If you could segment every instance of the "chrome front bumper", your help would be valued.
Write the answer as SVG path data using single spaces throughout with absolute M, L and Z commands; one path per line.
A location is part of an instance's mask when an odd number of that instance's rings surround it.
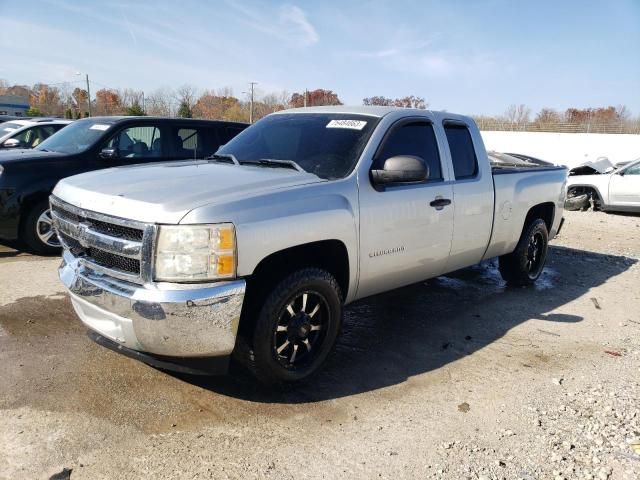
M 84 266 L 65 249 L 58 276 L 69 291 L 73 307 L 84 324 L 90 329 L 128 349 L 171 357 L 203 357 L 228 356 L 234 348 L 246 285 L 245 280 L 240 280 L 203 285 L 187 285 L 161 284 L 150 286 L 137 285 L 112 278 Z

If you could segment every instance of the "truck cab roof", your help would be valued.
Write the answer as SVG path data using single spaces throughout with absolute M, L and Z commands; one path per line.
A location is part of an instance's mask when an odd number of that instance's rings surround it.
M 322 114 L 342 114 L 365 115 L 380 118 L 393 114 L 399 117 L 422 116 L 430 117 L 435 120 L 456 120 L 468 123 L 473 120 L 467 116 L 444 111 L 387 106 L 352 106 L 340 105 L 338 106 L 323 106 L 305 107 L 282 110 L 274 113 L 271 115 L 288 114 L 311 114 L 315 113 Z

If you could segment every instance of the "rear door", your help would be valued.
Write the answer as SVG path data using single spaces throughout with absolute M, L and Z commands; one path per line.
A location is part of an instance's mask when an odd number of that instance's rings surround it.
M 632 165 L 621 171 L 620 173 L 611 175 L 609 186 L 609 194 L 610 204 L 616 206 L 636 207 L 640 208 L 640 162 Z
M 203 125 L 184 123 L 182 124 L 172 125 L 169 127 L 170 145 L 169 157 L 173 160 L 184 160 L 201 159 L 211 155 L 216 151 L 220 143 L 217 133 L 217 127 L 208 127 Z
M 439 205 L 435 201 L 451 201 L 453 194 L 448 168 L 444 164 L 446 159 L 437 141 L 433 124 L 425 116 L 399 120 L 390 127 L 373 160 L 372 168 L 380 169 L 386 159 L 399 155 L 409 155 L 421 157 L 429 167 L 430 173 L 428 181 L 417 184 L 399 184 L 378 188 L 372 186 L 370 178 L 360 179 L 360 279 L 358 289 L 358 297 L 369 295 L 416 282 L 442 273 L 445 268 L 451 245 L 453 225 L 453 204 Z
M 443 126 L 448 148 L 448 155 L 453 166 L 453 205 L 455 220 L 453 228 L 453 236 L 450 255 L 445 271 L 449 272 L 478 263 L 483 257 L 490 238 L 493 219 L 494 198 L 493 179 L 485 149 L 477 129 L 459 120 L 444 120 Z

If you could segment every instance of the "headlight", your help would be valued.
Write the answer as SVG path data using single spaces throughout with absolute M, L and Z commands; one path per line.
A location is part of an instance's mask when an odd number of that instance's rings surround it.
M 235 230 L 233 224 L 206 225 L 160 226 L 158 234 L 155 263 L 155 280 L 162 281 L 191 282 L 224 279 L 236 277 L 236 251 Z

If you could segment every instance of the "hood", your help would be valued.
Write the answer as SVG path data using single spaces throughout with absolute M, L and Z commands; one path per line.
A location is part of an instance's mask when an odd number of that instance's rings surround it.
M 143 222 L 176 224 L 192 209 L 205 205 L 222 203 L 250 197 L 278 189 L 326 181 L 312 174 L 286 169 L 250 166 L 239 166 L 203 161 L 186 162 L 180 161 L 108 169 L 91 172 L 63 179 L 57 184 L 53 194 L 62 200 L 78 207 L 97 212 Z
M 34 149 L 5 149 L 0 151 L 0 164 L 6 164 L 15 163 L 23 161 L 29 161 L 51 159 L 66 155 L 62 153 L 50 151 L 45 151 Z
M 608 173 L 614 169 L 614 167 L 610 160 L 606 157 L 600 157 L 595 161 L 587 161 L 580 164 L 570 170 L 569 173 L 571 175 L 580 175 L 601 174 Z

